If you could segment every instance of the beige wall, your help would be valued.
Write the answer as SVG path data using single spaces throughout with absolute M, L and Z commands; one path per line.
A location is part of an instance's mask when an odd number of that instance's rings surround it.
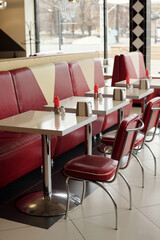
M 0 60 L 0 71 L 4 71 L 14 69 L 25 67 L 29 67 L 37 65 L 50 63 L 61 62 L 68 62 L 75 61 L 83 59 L 98 58 L 100 57 L 99 52 L 84 52 L 86 53 L 82 53 L 64 54 L 50 55 L 42 56 L 28 57 L 22 58 L 10 59 Z
M 25 39 L 25 30 L 24 26 L 25 22 L 24 13 L 24 4 L 23 0 L 7 0 L 7 5 L 6 9 L 0 11 L 0 28 L 16 42 L 23 48 L 25 49 L 25 47 L 22 43 Z
M 34 33 L 35 31 L 34 26 L 35 28 L 34 21 L 34 0 L 7 0 L 7 7 L 3 10 L 0 11 L 0 29 L 1 29 L 18 44 L 25 50 L 26 50 L 26 56 L 29 56 L 30 52 L 29 35 L 29 31 L 28 24 L 30 27 L 30 23 L 32 26 L 32 30 L 31 28 L 32 33 L 32 37 L 34 40 Z M 35 51 L 34 44 L 32 44 L 32 47 L 34 53 Z M 22 44 L 26 42 L 28 44 Z

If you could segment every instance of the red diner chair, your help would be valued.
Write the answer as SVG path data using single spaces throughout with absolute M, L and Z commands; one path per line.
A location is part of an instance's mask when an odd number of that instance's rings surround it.
M 118 229 L 117 206 L 111 194 L 105 187 L 102 183 L 111 183 L 116 180 L 118 173 L 126 183 L 128 187 L 129 191 L 130 203 L 130 210 L 131 208 L 131 189 L 125 177 L 119 172 L 119 168 L 122 163 L 122 160 L 124 156 L 128 155 L 128 160 L 126 164 L 128 163 L 132 154 L 133 148 L 135 143 L 137 132 L 143 128 L 143 123 L 138 114 L 133 114 L 123 120 L 122 121 L 118 130 L 113 146 L 113 150 L 110 158 L 102 156 L 92 155 L 83 155 L 73 159 L 67 163 L 64 167 L 64 175 L 67 177 L 66 182 L 67 197 L 66 214 L 66 219 L 68 214 L 70 201 L 69 186 L 69 179 L 79 180 L 83 181 L 83 190 L 81 202 L 82 203 L 85 193 L 85 182 L 91 182 L 101 187 L 110 197 L 114 205 L 115 211 L 115 229 Z
M 144 187 L 144 169 L 140 160 L 137 155 L 137 152 L 142 149 L 144 145 L 149 149 L 153 157 L 154 161 L 154 174 L 156 177 L 156 157 L 153 152 L 151 148 L 148 146 L 147 142 L 152 142 L 155 136 L 159 121 L 160 113 L 160 97 L 156 97 L 152 99 L 146 104 L 145 110 L 141 118 L 144 123 L 144 127 L 137 135 L 136 142 L 135 140 L 134 152 L 131 154 L 135 157 L 139 164 L 141 168 L 142 174 L 142 187 Z M 104 149 L 104 153 L 106 156 L 106 152 L 109 151 L 110 148 L 107 146 L 113 146 L 114 142 L 117 132 L 117 130 L 114 130 L 103 135 L 101 139 L 101 142 L 106 146 Z M 150 138 L 148 135 L 151 129 L 154 129 L 153 133 Z

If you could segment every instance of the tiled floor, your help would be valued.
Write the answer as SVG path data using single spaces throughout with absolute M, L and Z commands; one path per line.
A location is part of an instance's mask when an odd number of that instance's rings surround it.
M 27 239 L 49 240 L 53 239 L 60 240 L 79 240 L 83 239 L 90 240 L 144 240 L 160 240 L 160 146 L 160 135 L 157 135 L 153 143 L 150 144 L 156 154 L 158 163 L 157 176 L 155 177 L 153 173 L 153 160 L 149 151 L 145 148 L 138 154 L 143 163 L 145 171 L 145 186 L 143 190 L 141 187 L 141 172 L 137 162 L 132 158 L 130 165 L 123 173 L 127 178 L 132 188 L 133 209 L 129 211 L 128 192 L 127 187 L 119 177 L 115 183 L 109 185 L 108 188 L 114 197 L 118 206 L 119 230 L 114 230 L 114 223 L 115 219 L 114 214 L 114 208 L 112 203 L 108 196 L 99 187 L 85 198 L 83 205 L 78 207 L 75 211 L 69 213 L 69 217 L 66 221 L 63 217 L 53 225 L 47 229 L 33 226 L 15 221 L 8 220 L 4 218 L 0 218 L 0 240 L 29 240 Z M 134 108 L 134 112 L 138 110 Z

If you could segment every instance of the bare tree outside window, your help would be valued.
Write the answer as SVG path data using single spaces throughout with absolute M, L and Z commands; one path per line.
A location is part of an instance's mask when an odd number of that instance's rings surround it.
M 67 15 L 60 9 L 59 9 L 57 5 L 58 1 L 52 0 L 39 0 L 39 11 L 38 15 L 39 19 L 40 39 L 41 43 L 40 44 L 40 51 L 58 51 L 59 41 L 61 41 L 61 47 L 63 52 L 72 52 L 85 51 L 89 51 L 88 46 L 88 42 L 89 40 L 85 38 L 90 36 L 90 43 L 91 51 L 99 50 L 104 46 L 100 46 L 100 8 L 98 0 L 80 0 L 78 4 L 74 8 L 74 3 L 71 3 L 70 7 L 73 6 Z M 85 41 L 87 42 L 85 47 Z M 78 46 L 78 42 L 81 44 Z M 58 2 L 63 2 L 63 0 Z M 61 38 L 58 37 L 61 35 Z
M 160 0 L 151 0 L 151 71 L 152 75 L 155 74 L 155 75 L 160 74 L 160 67 L 159 69 L 160 61 Z
M 60 7 L 62 3 L 67 3 L 70 1 L 64 0 L 38 0 L 39 8 L 38 16 L 39 22 L 39 27 L 40 51 L 43 52 L 56 53 L 60 51 L 64 53 L 82 52 L 95 51 L 99 51 L 103 59 L 104 53 L 103 26 L 103 0 L 80 0 L 74 6 L 74 3 L 70 3 L 69 8 L 63 9 Z M 108 24 L 108 56 L 111 61 L 110 62 L 111 67 L 109 71 L 113 72 L 112 71 L 112 67 L 113 59 L 115 55 L 120 53 L 129 51 L 129 0 L 107 0 Z

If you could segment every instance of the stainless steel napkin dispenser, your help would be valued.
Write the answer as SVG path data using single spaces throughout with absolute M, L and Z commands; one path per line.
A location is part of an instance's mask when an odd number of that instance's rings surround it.
M 91 116 L 92 114 L 92 103 L 90 102 L 77 102 L 77 106 L 76 113 L 77 116 Z
M 150 88 L 150 84 L 148 79 L 140 79 L 139 84 L 139 89 L 149 89 Z
M 124 101 L 126 98 L 126 89 L 124 88 L 116 88 L 118 89 L 115 88 L 113 92 L 113 100 L 118 101 Z

